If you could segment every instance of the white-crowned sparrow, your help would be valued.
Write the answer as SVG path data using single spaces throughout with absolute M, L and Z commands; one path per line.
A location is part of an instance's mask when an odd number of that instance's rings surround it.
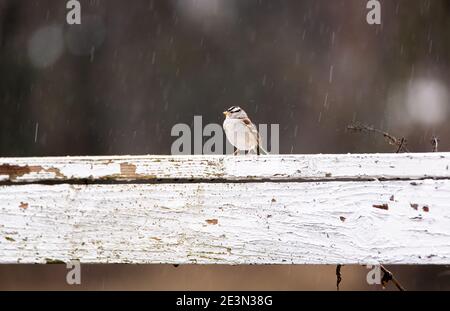
M 263 149 L 260 144 L 261 139 L 258 132 L 257 128 L 251 121 L 248 117 L 247 113 L 241 108 L 237 106 L 234 106 L 223 112 L 226 117 L 223 126 L 226 136 L 230 143 L 237 149 L 234 154 L 236 155 L 239 151 L 256 151 L 257 154 L 260 155 L 260 153 L 267 154 L 269 153 Z

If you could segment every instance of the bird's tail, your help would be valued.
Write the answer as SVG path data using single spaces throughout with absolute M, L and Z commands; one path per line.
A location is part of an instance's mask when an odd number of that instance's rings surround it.
M 269 152 L 266 150 L 260 145 L 258 145 L 257 148 L 257 155 L 269 155 Z

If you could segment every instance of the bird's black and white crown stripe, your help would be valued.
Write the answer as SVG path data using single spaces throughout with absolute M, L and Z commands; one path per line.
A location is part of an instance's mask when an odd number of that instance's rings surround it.
M 227 110 L 227 111 L 231 113 L 236 113 L 241 111 L 242 109 L 240 107 L 234 106 L 230 108 Z

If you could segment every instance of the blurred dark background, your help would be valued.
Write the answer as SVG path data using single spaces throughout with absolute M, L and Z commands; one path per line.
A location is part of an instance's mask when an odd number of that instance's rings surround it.
M 222 123 L 222 110 L 233 105 L 241 105 L 256 123 L 280 123 L 280 153 L 312 153 L 391 152 L 395 150 L 379 136 L 349 133 L 345 127 L 355 121 L 366 123 L 408 140 L 409 149 L 416 152 L 429 152 L 432 148 L 430 140 L 434 134 L 440 137 L 440 151 L 449 151 L 450 76 L 450 0 L 382 0 L 382 25 L 367 25 L 366 20 L 366 1 L 360 0 L 107 0 L 82 0 L 82 25 L 69 27 L 66 22 L 66 0 L 0 0 L 0 156 L 102 155 L 131 154 L 169 154 L 172 142 L 171 127 L 177 123 L 192 124 L 194 115 L 202 115 L 204 123 Z M 87 288 L 174 289 L 255 288 L 272 289 L 334 289 L 334 267 L 227 267 L 106 267 L 90 266 Z M 63 268 L 48 267 L 2 266 L 0 270 L 0 289 L 59 288 L 65 286 Z M 397 267 L 410 289 L 450 289 L 448 274 L 445 267 Z M 348 289 L 365 288 L 365 272 L 356 267 L 348 268 L 346 279 L 354 280 Z
M 430 139 L 434 134 L 441 137 L 440 150 L 449 150 L 449 105 L 450 65 L 450 0 L 382 0 L 382 26 L 368 25 L 366 21 L 366 1 L 358 0 L 238 0 L 106 0 L 82 1 L 82 25 L 67 26 L 65 0 L 0 0 L 0 156 L 90 155 L 131 154 L 169 154 L 172 142 L 171 129 L 175 123 L 193 124 L 193 115 L 202 115 L 204 123 L 221 123 L 223 119 L 221 112 L 232 105 L 242 105 L 256 123 L 280 123 L 280 153 L 392 152 L 392 148 L 379 137 L 349 134 L 345 127 L 353 121 L 360 121 L 407 138 L 412 151 L 431 151 Z

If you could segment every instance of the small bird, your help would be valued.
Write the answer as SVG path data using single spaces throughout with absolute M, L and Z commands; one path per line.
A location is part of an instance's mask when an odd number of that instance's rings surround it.
M 237 149 L 234 154 L 235 155 L 240 151 L 250 151 L 254 150 L 259 156 L 261 152 L 264 154 L 268 154 L 268 152 L 263 149 L 260 144 L 261 139 L 259 135 L 258 131 L 256 127 L 251 121 L 248 117 L 247 113 L 241 108 L 237 106 L 232 106 L 227 110 L 222 113 L 226 116 L 224 121 L 223 126 L 226 136 L 230 143 Z

